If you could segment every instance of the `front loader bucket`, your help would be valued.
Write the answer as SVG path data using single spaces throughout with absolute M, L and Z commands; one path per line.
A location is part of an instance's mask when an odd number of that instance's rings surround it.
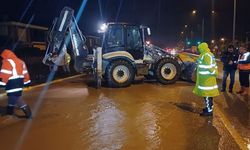
M 189 82 L 195 82 L 196 80 L 196 63 L 194 62 L 183 62 L 181 65 L 182 68 L 181 79 L 185 80 Z

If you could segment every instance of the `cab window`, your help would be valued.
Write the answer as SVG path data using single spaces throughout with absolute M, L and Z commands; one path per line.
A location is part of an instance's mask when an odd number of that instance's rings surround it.
M 107 33 L 108 38 L 107 39 L 107 47 L 109 48 L 120 47 L 124 47 L 124 34 L 123 27 L 121 26 L 110 26 L 108 30 L 108 35 Z
M 138 27 L 134 26 L 128 26 L 127 29 L 127 48 L 131 50 L 137 50 L 142 48 L 143 46 L 141 37 L 140 32 Z

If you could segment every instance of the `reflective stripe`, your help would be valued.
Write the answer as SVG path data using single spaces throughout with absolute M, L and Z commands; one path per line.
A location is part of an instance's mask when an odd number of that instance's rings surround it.
M 250 52 L 246 52 L 248 53 L 245 53 L 241 56 L 243 57 L 240 57 L 239 61 L 246 61 L 248 57 L 250 54 Z
M 65 11 L 65 13 L 63 17 L 62 21 L 60 25 L 59 30 L 61 32 L 63 28 L 64 23 L 65 25 L 66 18 L 69 12 L 70 11 Z
M 17 73 L 16 66 L 15 62 L 11 59 L 7 59 L 7 61 L 11 64 L 12 68 L 13 77 L 12 75 L 9 79 L 10 80 L 21 78 L 25 78 L 24 77 L 23 75 L 18 75 Z
M 26 81 L 28 82 L 24 82 L 24 84 L 28 84 L 31 83 L 31 80 Z
M 211 90 L 219 88 L 218 87 L 218 85 L 214 85 L 216 86 L 198 86 L 199 89 L 204 90 Z
M 209 100 L 210 102 L 209 97 L 206 97 L 205 99 L 206 105 L 208 112 L 212 112 L 213 110 L 213 106 L 210 107 Z
M 215 74 L 215 70 L 211 73 L 208 71 L 199 71 L 199 74 L 204 75 L 211 75 Z
M 12 71 L 4 69 L 0 69 L 2 70 L 0 72 L 3 73 L 8 74 L 12 74 Z
M 199 68 L 212 69 L 210 68 L 217 67 L 217 65 L 216 64 L 212 64 L 210 65 L 198 65 Z
M 22 75 L 16 75 L 18 76 L 13 76 L 8 79 L 11 80 L 16 79 L 23 78 L 25 77 Z
M 23 74 L 27 74 L 29 72 L 27 70 L 23 70 Z
M 22 91 L 22 88 L 15 88 L 17 89 L 6 90 L 7 93 L 11 93 L 15 92 Z
M 209 56 L 211 60 L 211 65 L 213 61 L 213 56 L 209 55 L 211 54 L 205 53 L 201 58 L 201 60 L 203 60 L 205 55 L 208 55 Z
M 206 75 L 211 73 L 208 71 L 199 71 L 199 74 Z
M 25 105 L 18 107 L 21 109 L 26 107 L 27 105 L 28 104 L 23 104 Z
M 206 57 L 206 55 L 210 57 L 210 65 L 203 65 L 201 61 L 198 62 L 201 63 L 197 66 L 200 68 L 209 69 L 216 67 L 214 68 L 218 68 L 214 60 L 215 60 L 213 56 L 207 53 L 205 54 L 201 57 L 202 62 L 204 58 L 205 55 Z
M 79 52 L 77 41 L 76 35 L 74 34 L 72 35 L 74 46 L 75 44 L 76 56 L 79 56 L 80 55 Z
M 5 86 L 7 84 L 5 83 L 0 81 L 0 85 Z
M 13 77 L 14 76 L 18 76 L 16 68 L 16 66 L 15 62 L 11 59 L 7 59 L 7 61 L 11 64 L 12 68 Z

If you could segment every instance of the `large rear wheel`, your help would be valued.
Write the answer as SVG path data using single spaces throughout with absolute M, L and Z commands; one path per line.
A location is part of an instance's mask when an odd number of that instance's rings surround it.
M 156 65 L 155 73 L 157 81 L 163 84 L 170 84 L 174 83 L 179 79 L 181 71 L 181 68 L 179 64 L 176 60 L 169 58 L 165 58 L 161 60 L 160 60 L 157 66 Z
M 125 87 L 130 86 L 134 79 L 135 75 L 135 71 L 133 67 L 128 61 L 122 60 L 119 60 L 111 62 L 109 66 L 107 67 L 106 74 L 105 76 L 109 86 L 112 87 Z

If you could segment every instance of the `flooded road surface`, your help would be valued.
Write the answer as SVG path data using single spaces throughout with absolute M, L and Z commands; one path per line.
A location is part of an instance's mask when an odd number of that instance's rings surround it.
M 164 86 L 154 83 L 140 83 L 134 84 L 130 87 L 117 89 L 107 88 L 103 88 L 98 90 L 87 85 L 83 81 L 82 77 L 64 81 L 51 85 L 44 97 L 36 116 L 30 122 L 22 119 L 6 117 L 0 117 L 0 149 L 5 150 L 21 149 L 22 150 L 116 150 L 120 149 L 125 150 L 164 150 L 168 149 L 185 150 L 195 149 L 199 150 L 203 149 L 214 150 L 218 149 L 227 150 L 237 150 L 239 147 L 224 126 L 217 115 L 212 118 L 199 117 L 199 113 L 203 106 L 203 101 L 191 93 L 194 85 L 181 81 L 173 85 Z M 36 102 L 43 88 L 35 88 L 25 93 L 24 98 L 33 108 L 36 107 Z M 5 100 L 0 102 L 3 107 Z

